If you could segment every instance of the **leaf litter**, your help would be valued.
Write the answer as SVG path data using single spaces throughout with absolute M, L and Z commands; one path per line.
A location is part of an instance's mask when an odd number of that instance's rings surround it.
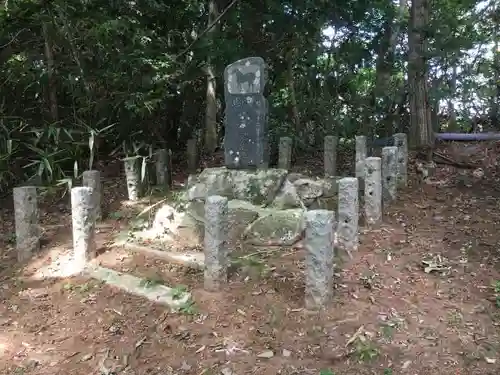
M 11 241 L 3 241 L 0 297 L 4 302 L 0 307 L 3 346 L 0 372 L 24 371 L 31 374 L 113 374 L 226 374 L 361 374 L 384 373 L 380 368 L 403 374 L 494 374 L 500 372 L 500 306 L 494 284 L 500 280 L 499 265 L 500 236 L 497 225 L 500 215 L 496 146 L 484 145 L 486 149 L 474 146 L 477 154 L 468 157 L 480 167 L 464 170 L 439 164 L 430 184 L 411 185 L 385 214 L 384 224 L 379 230 L 363 231 L 359 250 L 340 262 L 341 266 L 336 272 L 335 300 L 331 308 L 319 314 L 311 314 L 303 309 L 304 274 L 303 270 L 304 249 L 288 249 L 286 257 L 275 251 L 263 260 L 270 271 L 259 279 L 235 272 L 230 283 L 219 295 L 203 291 L 200 271 L 190 271 L 150 256 L 130 254 L 104 245 L 126 225 L 131 215 L 119 205 L 125 196 L 124 184 L 115 179 L 106 181 L 108 212 L 119 212 L 105 222 L 108 229 L 97 234 L 105 252 L 98 260 L 108 267 L 149 277 L 153 275 L 169 285 L 184 285 L 193 293 L 197 311 L 174 314 L 155 304 L 99 284 L 89 286 L 89 280 L 78 278 L 32 282 L 17 267 Z M 42 223 L 48 242 L 44 247 L 45 253 L 56 246 L 71 247 L 70 236 L 65 225 L 68 201 L 61 203 L 45 202 Z M 12 212 L 7 206 L 1 213 L 6 226 L 0 238 L 7 239 L 13 231 Z M 456 158 L 457 150 L 443 149 L 439 151 L 448 158 Z M 321 169 L 309 165 L 307 170 Z

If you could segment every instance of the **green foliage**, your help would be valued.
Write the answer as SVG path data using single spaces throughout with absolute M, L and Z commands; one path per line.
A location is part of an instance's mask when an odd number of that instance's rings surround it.
M 183 285 L 179 285 L 172 289 L 172 298 L 175 300 L 181 299 L 188 291 L 187 287 Z
M 125 0 L 73 2 L 60 1 L 38 2 L 19 0 L 0 8 L 0 83 L 0 193 L 29 178 L 42 184 L 62 183 L 70 186 L 83 170 L 93 167 L 105 157 L 141 156 L 143 168 L 157 146 L 180 152 L 188 139 L 203 133 L 206 90 L 205 66 L 208 58 L 216 74 L 219 126 L 223 121 L 223 70 L 227 64 L 247 56 L 262 56 L 269 65 L 270 134 L 272 143 L 285 134 L 294 137 L 298 148 L 317 150 L 323 136 L 334 132 L 348 138 L 361 131 L 380 136 L 405 129 L 408 118 L 406 48 L 406 33 L 408 29 L 408 9 L 399 12 L 396 2 L 385 0 L 372 2 L 347 0 L 341 2 L 288 0 L 268 2 L 265 7 L 255 0 L 239 2 L 223 15 L 216 40 L 211 41 L 204 32 L 207 24 L 207 1 L 194 0 L 129 2 Z M 462 104 L 456 108 L 462 125 L 466 127 L 472 117 L 489 114 L 496 92 L 491 43 L 498 33 L 493 15 L 495 11 L 495 1 L 440 0 L 431 3 L 429 24 L 425 30 L 429 46 L 428 58 L 432 102 L 453 99 Z M 459 67 L 456 91 L 451 93 L 449 82 L 453 65 Z M 396 42 L 394 50 L 389 50 L 391 30 Z M 329 37 L 322 32 L 329 27 Z
M 182 304 L 179 308 L 179 313 L 183 314 L 184 315 L 196 315 L 198 312 L 198 310 L 196 306 L 194 301 L 190 299 L 191 300 L 186 301 L 186 303 Z
M 151 288 L 155 286 L 162 285 L 163 283 L 163 281 L 159 276 L 155 275 L 154 276 L 148 277 L 144 279 L 141 279 L 140 284 L 140 286 L 146 289 Z
M 494 283 L 493 290 L 494 288 L 495 297 L 495 301 L 496 307 L 500 308 L 500 280 L 498 280 Z
M 380 353 L 378 348 L 377 348 L 373 342 L 366 340 L 356 340 L 356 353 L 359 360 L 363 362 L 367 362 L 372 360 L 378 357 Z

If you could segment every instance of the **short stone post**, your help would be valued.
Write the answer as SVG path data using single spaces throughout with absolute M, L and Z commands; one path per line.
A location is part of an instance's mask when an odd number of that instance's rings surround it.
M 220 196 L 209 196 L 205 203 L 205 226 L 204 249 L 205 258 L 204 279 L 204 288 L 209 291 L 216 291 L 220 289 L 221 285 L 227 282 L 228 252 L 228 233 L 229 229 L 228 224 L 228 198 Z
M 337 154 L 338 136 L 325 136 L 324 141 L 324 171 L 325 177 L 331 177 L 336 176 L 336 164 Z
M 171 182 L 170 177 L 171 150 L 162 149 L 157 150 L 155 163 L 156 171 L 156 183 L 160 186 L 166 190 L 169 190 Z
M 156 185 L 156 164 L 152 154 L 150 157 L 142 158 L 140 171 L 141 177 L 141 193 L 144 193 L 147 189 Z M 141 174 L 144 173 L 144 176 Z
M 398 167 L 397 165 L 398 171 L 398 184 L 406 187 L 408 182 L 407 168 L 408 160 L 408 146 L 407 135 L 404 133 L 398 133 L 393 136 L 394 140 L 394 144 L 398 149 L 397 161 Z
M 40 246 L 40 233 L 38 220 L 39 218 L 39 214 L 37 200 L 37 190 L 35 186 L 25 186 L 21 187 L 17 187 L 13 189 L 13 195 L 15 215 L 15 226 L 17 257 L 19 262 L 23 262 L 29 259 L 33 253 L 39 250 Z
M 334 235 L 336 228 L 335 217 L 333 211 L 323 210 L 312 210 L 305 213 L 305 226 L 304 247 L 306 250 L 306 257 L 305 261 L 306 269 L 305 302 L 306 308 L 310 310 L 318 310 L 327 307 L 332 300 L 333 292 L 334 260 Z
M 127 157 L 123 159 L 124 163 L 128 196 L 129 201 L 135 201 L 139 200 L 141 188 L 141 180 L 140 171 L 138 165 L 138 157 L 135 156 L 131 157 Z
M 359 178 L 347 177 L 338 180 L 338 215 L 337 238 L 339 248 L 345 250 L 351 258 L 351 251 L 357 251 L 358 247 L 358 234 L 359 228 L 358 224 L 359 218 Z
M 71 189 L 72 224 L 73 238 L 73 254 L 76 267 L 80 270 L 84 269 L 88 261 L 96 256 L 95 231 L 95 219 L 94 215 L 95 209 L 93 206 L 93 195 L 92 188 L 88 187 L 76 187 Z
M 101 198 L 102 194 L 102 186 L 101 182 L 100 173 L 98 170 L 89 170 L 83 172 L 82 177 L 82 184 L 84 187 L 88 187 L 92 188 L 92 195 L 93 205 L 95 209 L 95 213 L 94 213 L 96 221 L 100 221 L 102 218 Z
M 397 185 L 398 168 L 397 159 L 398 147 L 394 146 L 383 147 L 382 150 L 381 166 L 382 186 L 382 196 L 384 205 L 388 205 L 392 201 L 396 199 Z
M 187 140 L 187 146 L 186 153 L 187 151 L 188 172 L 191 174 L 197 173 L 196 172 L 198 165 L 198 159 L 197 140 L 194 138 Z
M 364 178 L 364 172 L 365 160 L 367 157 L 367 140 L 366 136 L 356 136 L 355 139 L 355 176 L 359 178 Z
M 382 192 L 381 169 L 381 158 L 377 157 L 369 157 L 365 159 L 365 184 L 364 188 L 365 194 L 365 199 L 364 203 L 366 220 L 368 224 L 375 224 L 379 223 L 382 217 Z
M 283 169 L 289 170 L 291 166 L 292 147 L 293 143 L 292 139 L 289 137 L 281 137 L 279 141 L 279 155 L 278 168 Z

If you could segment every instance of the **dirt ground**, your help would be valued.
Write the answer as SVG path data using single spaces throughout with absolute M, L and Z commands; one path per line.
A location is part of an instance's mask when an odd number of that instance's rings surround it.
M 121 204 L 125 195 L 125 184 L 118 178 L 106 177 L 104 203 L 109 216 L 99 228 L 100 263 L 107 267 L 192 291 L 194 304 L 175 314 L 164 307 L 88 279 L 78 278 L 38 280 L 31 277 L 41 265 L 51 261 L 57 252 L 69 251 L 71 247 L 69 196 L 47 194 L 42 200 L 42 223 L 45 231 L 43 251 L 22 270 L 15 261 L 12 202 L 2 202 L 0 244 L 0 374 L 88 375 L 93 374 L 181 375 L 298 374 L 327 375 L 380 374 L 451 374 L 500 374 L 500 230 L 500 193 L 495 166 L 467 171 L 440 165 L 431 183 L 412 184 L 385 213 L 383 226 L 362 232 L 360 249 L 351 260 L 343 255 L 339 260 L 334 302 L 329 310 L 317 315 L 304 310 L 303 249 L 281 249 L 240 262 L 241 267 L 231 275 L 229 284 L 219 293 L 208 293 L 203 290 L 202 274 L 146 256 L 106 246 L 131 218 Z M 477 151 L 479 160 L 494 160 L 490 149 Z

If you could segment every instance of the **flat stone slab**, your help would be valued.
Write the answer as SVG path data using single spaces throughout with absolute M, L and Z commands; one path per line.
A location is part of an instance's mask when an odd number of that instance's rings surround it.
M 172 288 L 160 284 L 152 285 L 148 285 L 147 280 L 145 279 L 119 272 L 106 268 L 97 266 L 86 269 L 85 274 L 104 283 L 121 289 L 127 292 L 147 299 L 154 302 L 168 306 L 173 310 L 177 310 L 187 304 L 191 298 L 191 293 L 187 292 L 178 297 L 179 293 Z
M 200 252 L 174 252 L 158 250 L 150 247 L 128 242 L 123 241 L 121 242 L 117 242 L 112 245 L 112 247 L 122 247 L 133 252 L 146 253 L 172 263 L 183 266 L 200 270 L 204 270 L 204 254 Z

